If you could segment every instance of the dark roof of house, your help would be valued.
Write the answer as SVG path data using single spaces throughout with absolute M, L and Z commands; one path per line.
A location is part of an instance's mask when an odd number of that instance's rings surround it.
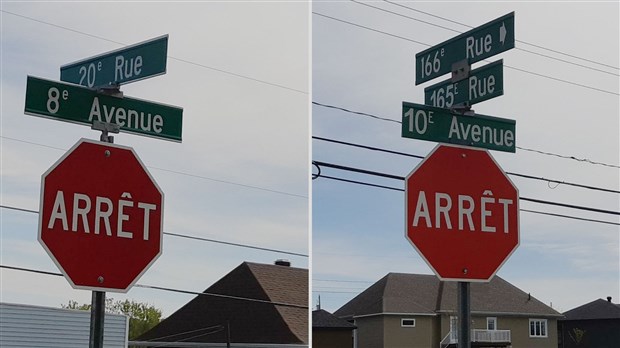
M 352 330 L 357 327 L 345 320 L 341 319 L 326 311 L 322 309 L 312 311 L 312 325 L 313 329 L 317 328 L 320 329 L 341 329 Z
M 434 275 L 405 274 L 401 273 L 389 273 L 353 299 L 344 305 L 333 314 L 339 317 L 346 318 L 364 315 L 395 313 L 435 314 L 445 312 L 455 313 L 457 309 L 457 282 L 442 282 Z M 489 283 L 470 283 L 470 303 L 472 313 L 478 312 L 508 315 L 517 315 L 562 316 L 558 312 L 498 276 L 494 276 Z
M 580 320 L 603 319 L 620 319 L 620 305 L 612 303 L 613 302 L 601 299 L 598 299 L 591 302 L 575 308 L 564 313 L 564 320 Z
M 267 303 L 226 297 L 199 295 L 156 326 L 138 338 L 137 341 L 196 342 L 213 343 L 226 342 L 225 330 L 220 329 L 229 321 L 231 343 L 307 344 L 308 340 L 308 270 L 285 266 L 244 262 L 203 292 L 215 294 L 268 301 Z M 293 306 L 282 305 L 291 303 Z

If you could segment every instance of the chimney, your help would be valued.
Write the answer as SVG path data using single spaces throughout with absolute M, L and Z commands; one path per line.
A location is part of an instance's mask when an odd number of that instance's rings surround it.
M 290 261 L 283 259 L 277 259 L 274 264 L 280 266 L 290 267 L 291 264 Z
M 609 296 L 607 297 L 607 301 L 611 303 L 612 298 L 613 297 Z

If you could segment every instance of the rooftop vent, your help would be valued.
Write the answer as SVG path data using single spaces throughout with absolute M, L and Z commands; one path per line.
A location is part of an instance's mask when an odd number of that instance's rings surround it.
M 612 298 L 613 297 L 609 296 L 607 297 L 607 301 L 611 303 Z
M 274 264 L 280 266 L 290 267 L 291 263 L 290 261 L 283 259 L 277 259 Z

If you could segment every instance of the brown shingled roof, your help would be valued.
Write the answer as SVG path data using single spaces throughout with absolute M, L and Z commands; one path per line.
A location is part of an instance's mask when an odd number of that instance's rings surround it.
M 401 273 L 389 273 L 356 297 L 344 305 L 333 314 L 339 317 L 346 318 L 363 315 L 387 313 L 411 313 L 432 315 L 443 312 L 457 312 L 457 282 L 440 282 L 436 276 L 432 275 L 405 274 Z M 516 287 L 497 275 L 489 283 L 470 283 L 472 313 L 480 312 L 501 314 L 505 315 L 534 314 L 541 316 L 561 316 L 561 314 Z
M 224 331 L 212 332 L 216 329 L 207 329 L 230 322 L 231 343 L 308 344 L 308 269 L 244 262 L 203 292 L 297 305 L 305 308 L 202 295 L 196 297 L 152 329 L 136 340 L 141 341 L 150 340 L 172 342 L 176 341 L 191 342 L 220 343 L 227 342 Z

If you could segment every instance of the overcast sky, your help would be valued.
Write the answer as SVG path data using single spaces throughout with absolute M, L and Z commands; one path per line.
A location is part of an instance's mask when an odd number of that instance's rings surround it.
M 0 135 L 1 155 L 0 264 L 56 272 L 56 266 L 37 241 L 37 214 L 13 209 L 39 210 L 40 176 L 80 138 L 98 139 L 99 134 L 88 127 L 24 115 L 26 75 L 58 80 L 61 65 L 169 33 L 167 74 L 122 86 L 124 95 L 184 107 L 182 144 L 122 133 L 116 136 L 115 143 L 134 147 L 166 195 L 163 229 L 167 232 L 309 254 L 310 159 L 405 176 L 419 163 L 418 159 L 309 139 L 310 135 L 425 156 L 436 143 L 400 138 L 401 102 L 423 103 L 423 89 L 446 76 L 415 87 L 415 54 L 462 32 L 474 27 L 514 11 L 517 47 L 487 61 L 504 60 L 504 95 L 473 106 L 477 113 L 516 120 L 517 153 L 490 152 L 505 171 L 619 191 L 619 52 L 618 3 L 571 3 L 461 2 L 395 3 L 314 2 L 311 9 L 307 2 L 166 3 L 2 2 Z M 404 237 L 404 193 L 319 178 L 312 182 L 312 305 L 320 294 L 323 308 L 333 311 L 389 272 L 432 274 L 431 270 Z M 564 311 L 607 295 L 620 302 L 620 236 L 618 216 L 521 201 L 521 208 L 614 223 L 589 222 L 526 212 L 520 213 L 521 245 L 497 274 L 557 310 Z M 289 259 L 295 267 L 310 267 L 309 258 L 166 236 L 163 255 L 137 283 L 201 292 L 243 261 L 270 263 L 279 258 Z M 90 291 L 73 290 L 63 278 L 1 269 L 1 302 L 56 306 L 72 300 L 89 303 Z M 523 197 L 620 212 L 619 194 L 511 176 Z M 153 303 L 168 316 L 193 296 L 134 287 L 125 295 L 110 293 L 109 297 Z M 402 188 L 400 181 L 322 168 L 322 174 Z M 398 121 L 390 122 L 319 106 L 309 109 L 309 100 Z M 541 154 L 532 150 L 601 163 L 597 164 Z
M 402 101 L 424 104 L 424 88 L 447 78 L 443 77 L 415 86 L 415 54 L 475 27 L 515 11 L 516 48 L 491 58 L 486 63 L 504 59 L 504 95 L 475 105 L 476 113 L 516 120 L 516 153 L 489 151 L 505 171 L 619 191 L 619 52 L 618 3 L 422 2 L 393 3 L 380 1 L 365 4 L 342 2 L 314 2 L 312 21 L 313 101 L 401 122 Z M 404 238 L 404 192 L 389 190 L 320 178 L 313 181 L 313 304 L 320 298 L 323 308 L 333 312 L 364 289 L 390 272 L 433 274 L 431 269 Z M 520 201 L 520 208 L 611 222 L 617 225 L 582 221 L 527 212 L 520 213 L 521 245 L 499 271 L 499 276 L 561 312 L 600 298 L 612 296 L 617 304 L 620 300 L 619 216 Z M 347 142 L 423 156 L 427 155 L 437 143 L 401 138 L 400 124 L 320 106 L 312 105 L 312 135 Z M 313 160 L 406 177 L 421 159 L 364 149 L 318 140 L 312 140 Z M 618 194 L 511 176 L 521 196 L 619 212 L 620 202 Z M 403 189 L 404 182 L 322 167 L 321 174 Z M 529 149 L 614 165 L 608 167 L 523 150 Z M 568 61 L 588 68 L 562 62 L 556 59 Z M 559 55 L 542 47 L 565 53 Z M 551 59 L 527 51 L 557 58 Z M 485 65 L 480 61 L 473 68 Z
M 124 133 L 116 134 L 115 143 L 133 147 L 165 194 L 164 231 L 179 234 L 281 250 L 304 255 L 309 254 L 309 36 L 309 4 L 300 2 L 222 2 L 218 3 L 104 2 L 1 2 L 2 68 L 1 134 L 2 206 L 38 211 L 41 175 L 81 138 L 98 139 L 100 134 L 86 126 L 24 115 L 26 75 L 59 81 L 61 65 L 164 35 L 169 34 L 167 74 L 121 86 L 125 95 L 183 108 L 183 142 L 177 143 Z M 276 259 L 289 259 L 294 267 L 309 268 L 309 257 L 263 251 L 165 235 L 163 239 L 163 254 L 137 283 L 201 292 L 244 261 L 272 264 Z M 0 212 L 1 246 L 1 265 L 60 272 L 37 240 L 37 214 L 3 208 Z M 58 307 L 71 300 L 90 304 L 91 292 L 83 290 L 73 290 L 64 278 L 1 269 L 1 301 Z M 109 293 L 108 297 L 152 303 L 168 316 L 194 296 L 133 287 L 126 295 Z

